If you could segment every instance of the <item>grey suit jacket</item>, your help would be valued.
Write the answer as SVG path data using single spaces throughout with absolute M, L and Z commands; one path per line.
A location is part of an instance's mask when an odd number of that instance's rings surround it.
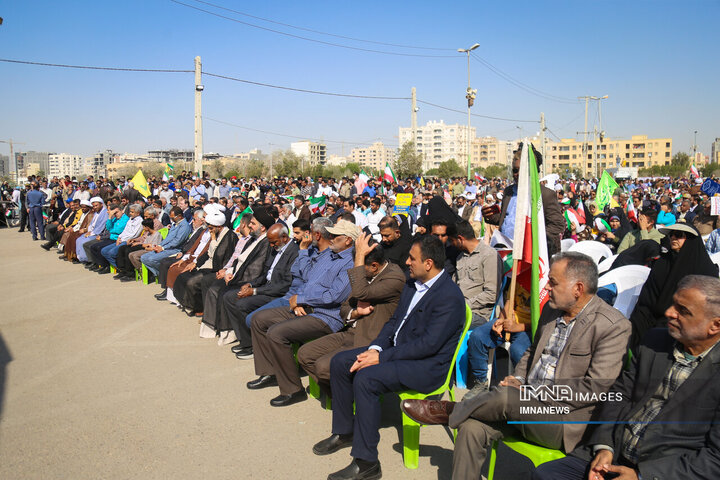
M 569 385 L 575 395 L 604 393 L 608 391 L 621 371 L 631 332 L 631 325 L 621 312 L 610 306 L 597 296 L 593 296 L 585 308 L 574 320 L 575 324 L 557 363 L 555 373 L 555 385 Z M 546 305 L 542 312 L 534 342 L 521 359 L 515 369 L 515 375 L 527 378 L 532 369 L 539 360 L 555 328 L 556 320 L 562 313 Z M 588 422 L 598 402 L 574 399 L 561 402 L 555 404 L 569 407 L 570 413 L 568 420 Z M 582 440 L 587 424 L 569 423 L 563 426 L 564 451 L 569 452 Z
M 716 345 L 668 400 L 647 430 L 638 445 L 638 470 L 644 479 L 703 479 L 720 478 L 720 424 L 716 421 L 720 415 L 720 346 Z M 613 422 L 599 425 L 585 444 L 589 445 L 604 444 L 614 448 L 614 462 L 619 457 L 622 446 L 622 439 L 626 421 L 642 408 L 656 391 L 673 363 L 672 353 L 675 341 L 664 328 L 650 330 L 634 357 L 630 369 L 622 373 L 610 391 L 622 393 L 623 402 L 605 402 L 598 411 L 595 420 Z M 587 456 L 589 449 L 584 449 L 584 455 L 576 451 L 577 456 Z

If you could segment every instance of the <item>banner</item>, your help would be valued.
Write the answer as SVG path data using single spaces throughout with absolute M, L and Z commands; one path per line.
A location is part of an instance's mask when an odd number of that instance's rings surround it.
M 394 214 L 401 214 L 408 215 L 409 210 L 413 196 L 413 194 L 409 193 L 404 193 L 400 194 L 397 194 L 394 209 Z
M 720 184 L 708 178 L 702 183 L 701 190 L 709 196 L 713 196 L 720 193 Z
M 618 188 L 618 184 L 614 180 L 607 171 L 604 171 L 598 185 L 595 201 L 599 211 L 602 212 L 605 206 L 611 202 L 613 193 L 616 188 Z

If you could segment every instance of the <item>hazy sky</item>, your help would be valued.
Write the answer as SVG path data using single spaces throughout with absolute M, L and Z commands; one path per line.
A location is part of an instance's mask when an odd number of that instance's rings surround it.
M 603 103 L 603 128 L 611 139 L 644 133 L 652 137 L 673 137 L 675 151 L 689 151 L 696 129 L 699 151 L 709 154 L 711 141 L 720 135 L 720 63 L 717 59 L 720 36 L 717 27 L 720 4 L 717 0 L 662 1 L 470 2 L 407 1 L 316 2 L 208 0 L 217 7 L 193 0 L 177 0 L 229 18 L 221 18 L 168 0 L 74 1 L 25 1 L 5 2 L 0 13 L 0 58 L 49 63 L 131 68 L 192 70 L 194 56 L 201 55 L 205 72 L 294 88 L 370 96 L 408 97 L 414 85 L 420 100 L 464 111 L 467 80 L 467 58 L 455 50 L 480 43 L 471 64 L 471 85 L 479 91 L 472 113 L 535 122 L 544 111 L 552 135 L 568 138 L 583 130 L 584 105 L 575 98 L 584 95 L 610 95 Z M 16 149 L 90 154 L 98 150 L 143 153 L 150 149 L 193 148 L 194 77 L 192 73 L 146 73 L 67 69 L 0 62 L 0 139 L 26 142 Z M 264 151 L 288 148 L 294 137 L 326 140 L 330 153 L 348 153 L 351 147 L 378 140 L 397 147 L 398 127 L 410 125 L 410 101 L 343 98 L 280 90 L 205 76 L 203 80 L 204 151 L 231 154 L 259 148 Z M 509 139 L 537 133 L 540 124 L 472 117 L 479 134 Z M 465 124 L 467 115 L 420 104 L 418 124 L 434 120 Z M 594 106 L 589 114 L 589 131 L 598 118 Z M 283 35 L 240 23 L 244 22 L 296 36 Z M 512 82 L 491 71 L 487 64 L 509 76 Z M 381 54 L 362 49 L 431 57 Z M 8 146 L 0 143 L 0 153 L 7 154 Z M 287 135 L 261 133 L 236 126 Z

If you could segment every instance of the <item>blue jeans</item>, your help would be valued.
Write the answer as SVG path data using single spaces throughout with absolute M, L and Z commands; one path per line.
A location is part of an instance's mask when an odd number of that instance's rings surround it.
M 492 330 L 494 322 L 490 321 L 473 330 L 468 340 L 468 355 L 470 366 L 470 370 L 477 380 L 483 382 L 487 380 L 489 352 L 490 349 L 498 347 L 504 343 L 504 339 L 496 335 Z M 527 332 L 517 332 L 511 334 L 510 340 L 511 344 L 509 353 L 514 366 L 517 364 L 531 344 L 530 338 Z
M 118 251 L 120 247 L 126 244 L 126 242 L 121 242 L 119 245 L 114 242 L 107 246 L 102 248 L 101 253 L 113 267 L 117 268 L 116 258 L 117 258 Z
M 260 307 L 247 315 L 245 320 L 248 328 L 251 328 L 251 321 L 253 314 L 259 311 L 271 308 L 280 307 L 289 307 L 289 301 L 283 297 L 279 298 L 275 299 L 261 307 Z
M 180 251 L 177 249 L 170 249 L 168 250 L 164 250 L 160 252 L 149 252 L 142 255 L 140 260 L 154 276 L 158 276 L 158 270 L 160 266 L 160 261 L 165 258 L 178 253 Z

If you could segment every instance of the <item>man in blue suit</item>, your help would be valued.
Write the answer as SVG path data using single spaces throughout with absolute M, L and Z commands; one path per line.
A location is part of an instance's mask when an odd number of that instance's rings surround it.
M 370 346 L 342 352 L 332 358 L 330 370 L 330 379 L 333 396 L 332 436 L 314 445 L 313 450 L 316 455 L 330 454 L 344 447 L 352 445 L 351 455 L 354 459 L 347 467 L 330 475 L 328 480 L 378 479 L 382 476 L 377 450 L 381 409 L 379 399 L 381 394 L 411 389 L 428 393 L 443 384 L 465 322 L 465 302 L 461 291 L 443 269 L 445 262 L 445 247 L 437 237 L 428 235 L 413 241 L 407 262 L 412 280 L 407 283 L 403 291 L 396 311 Z M 356 410 L 353 416 L 353 402 Z
M 180 207 L 173 207 L 169 214 L 172 224 L 165 239 L 158 245 L 148 247 L 149 252 L 141 256 L 141 261 L 155 277 L 158 275 L 158 270 L 161 260 L 180 251 L 180 246 L 185 242 L 192 232 L 192 228 L 183 216 L 183 213 Z

